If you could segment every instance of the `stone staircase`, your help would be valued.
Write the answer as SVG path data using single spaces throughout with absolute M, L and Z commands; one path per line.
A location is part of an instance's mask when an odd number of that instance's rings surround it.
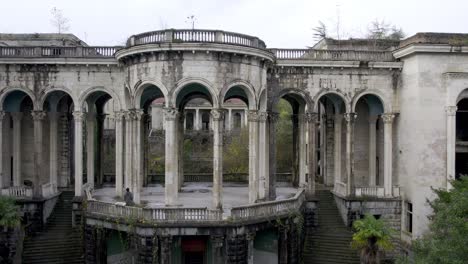
M 307 231 L 304 248 L 304 263 L 316 264 L 337 263 L 349 264 L 354 263 L 359 264 L 360 262 L 356 251 L 350 248 L 350 244 L 352 239 L 352 231 L 347 227 L 344 224 L 334 200 L 333 196 L 329 190 L 320 190 L 316 192 L 319 200 L 318 217 L 318 228 L 309 228 Z
M 45 263 L 52 264 L 65 263 L 69 264 L 84 263 L 83 256 L 80 232 L 72 229 L 72 200 L 75 194 L 70 191 L 64 191 L 56 205 L 54 210 L 44 231 L 24 240 L 23 260 L 22 263 L 26 264 Z

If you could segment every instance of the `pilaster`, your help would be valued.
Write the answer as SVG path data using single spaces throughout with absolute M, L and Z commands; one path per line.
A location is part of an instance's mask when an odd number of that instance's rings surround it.
M 454 180 L 456 176 L 455 165 L 456 156 L 455 158 L 456 148 L 456 118 L 457 106 L 446 106 L 447 122 L 447 173 L 446 171 L 447 190 L 452 188 L 450 181 Z

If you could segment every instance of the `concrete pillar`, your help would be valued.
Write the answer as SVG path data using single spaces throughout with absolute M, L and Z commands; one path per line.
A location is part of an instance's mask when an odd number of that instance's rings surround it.
M 83 121 L 85 117 L 85 113 L 77 111 L 73 113 L 75 123 L 74 128 L 74 156 L 75 170 L 74 174 L 75 178 L 75 196 L 82 196 L 83 174 Z
M 259 162 L 259 199 L 263 200 L 267 199 L 269 192 L 269 146 L 267 126 L 267 120 L 268 116 L 266 112 L 259 112 L 258 116 L 259 124 L 259 150 L 258 154 Z
M 142 121 L 144 113 L 142 109 L 136 109 L 133 116 L 134 117 L 133 139 L 134 143 L 133 148 L 134 157 L 133 161 L 134 167 L 132 186 L 134 201 L 136 204 L 140 204 L 141 200 L 141 192 L 143 180 L 144 165 L 143 152 L 142 139 L 143 141 L 143 123 Z
M 161 258 L 160 263 L 163 264 L 171 264 L 173 263 L 172 258 L 172 249 L 173 237 L 171 236 L 161 236 L 160 239 L 160 243 L 161 251 L 160 249 L 161 254 Z
M 197 108 L 196 107 L 195 112 L 194 129 L 197 130 L 201 130 L 201 120 L 199 108 Z
M 23 186 L 22 177 L 22 167 L 21 160 L 22 156 L 21 149 L 21 133 L 22 135 L 21 126 L 21 121 L 23 116 L 23 112 L 13 112 L 11 114 L 13 121 L 13 177 L 13 186 Z
M 341 150 L 342 144 L 342 122 L 343 116 L 340 114 L 335 114 L 334 119 L 334 179 L 335 183 L 338 182 L 343 182 L 342 177 L 341 165 L 342 161 L 342 154 Z
M 44 173 L 43 158 L 43 121 L 47 113 L 43 111 L 33 111 L 31 114 L 33 119 L 34 127 L 34 159 L 33 157 L 34 163 L 34 184 L 33 193 L 34 197 L 40 197 L 42 194 L 41 181 L 41 177 Z
M 58 183 L 58 122 L 60 115 L 60 113 L 56 112 L 50 112 L 48 113 L 49 121 L 49 142 L 50 148 L 49 152 L 50 158 L 49 157 L 50 162 L 49 164 L 50 182 L 57 185 Z
M 249 203 L 255 203 L 259 197 L 258 194 L 259 179 L 258 174 L 258 120 L 259 120 L 258 116 L 258 112 L 255 110 L 250 110 L 248 115 L 249 125 L 249 185 Z
M 353 169 L 354 165 L 354 156 L 353 158 L 354 150 L 354 125 L 356 117 L 356 113 L 345 113 L 344 116 L 347 125 L 346 132 L 346 172 L 347 196 L 352 195 L 354 191 L 354 173 Z
M 310 112 L 305 114 L 305 120 L 308 126 L 308 144 L 309 148 L 308 153 L 309 153 L 308 168 L 308 175 L 307 182 L 308 180 L 307 190 L 307 194 L 312 197 L 315 193 L 315 183 L 317 168 L 317 159 L 316 152 L 317 154 L 316 147 L 317 141 L 316 137 L 317 133 L 317 129 L 318 113 Z
M 268 200 L 276 200 L 276 124 L 279 118 L 279 114 L 275 112 L 268 112 L 268 126 L 269 150 L 269 164 L 269 187 Z
M 373 186 L 372 187 L 376 185 L 376 175 L 377 177 L 376 168 L 376 122 L 378 117 L 376 116 L 370 116 L 369 119 L 369 177 L 369 186 Z
M 212 236 L 211 237 L 211 244 L 213 249 L 212 252 L 212 262 L 210 263 L 224 263 L 224 258 L 222 248 L 223 250 L 224 238 L 222 235 L 214 235 Z
M 130 188 L 132 183 L 132 153 L 133 139 L 132 135 L 133 117 L 133 111 L 129 110 L 130 111 L 125 112 L 125 171 L 124 184 L 124 188 Z
M 452 188 L 450 181 L 454 180 L 456 176 L 455 173 L 455 163 L 456 157 L 455 159 L 456 147 L 456 116 L 457 106 L 446 106 L 447 120 L 447 171 L 446 175 L 447 183 L 447 190 Z
M 93 188 L 94 186 L 95 172 L 95 156 L 96 150 L 95 152 L 96 134 L 96 115 L 97 114 L 88 112 L 86 116 L 86 138 L 87 160 L 87 178 L 86 182 L 90 184 Z
M 2 189 L 5 184 L 4 185 L 5 178 L 3 162 L 4 155 L 3 150 L 3 139 L 4 135 L 3 130 L 3 121 L 5 116 L 5 112 L 4 111 L 0 111 L 0 190 Z
M 213 134 L 214 138 L 213 143 L 213 208 L 220 209 L 222 208 L 222 195 L 223 173 L 222 169 L 223 167 L 223 132 L 224 110 L 222 109 L 213 109 L 210 111 L 213 123 Z
M 116 145 L 115 149 L 116 153 L 115 163 L 116 167 L 115 172 L 115 188 L 117 196 L 122 197 L 124 188 L 123 183 L 123 175 L 124 165 L 123 158 L 124 154 L 123 152 L 124 148 L 123 143 L 124 145 L 124 139 L 123 135 L 124 127 L 124 112 L 115 112 L 115 125 Z
M 299 121 L 298 125 L 299 135 L 299 143 L 299 150 L 298 148 L 299 154 L 299 165 L 298 169 L 299 177 L 299 187 L 303 187 L 306 186 L 307 182 L 306 176 L 307 172 L 306 158 L 307 154 L 307 149 L 308 143 L 306 137 L 307 125 L 305 117 L 305 115 L 299 115 Z
M 250 232 L 246 234 L 247 246 L 247 263 L 250 264 L 255 264 L 254 261 L 254 247 L 255 233 L 251 232 Z
M 382 114 L 382 118 L 384 125 L 384 192 L 386 197 L 390 197 L 393 195 L 392 172 L 392 143 L 393 145 L 392 138 L 393 134 L 392 125 L 395 115 L 391 113 Z
M 177 139 L 176 135 L 177 131 L 177 121 L 178 111 L 173 108 L 165 108 L 165 126 L 166 130 L 165 135 L 166 138 L 165 143 L 165 202 L 167 206 L 176 205 L 178 198 L 178 150 L 176 149 L 177 143 Z

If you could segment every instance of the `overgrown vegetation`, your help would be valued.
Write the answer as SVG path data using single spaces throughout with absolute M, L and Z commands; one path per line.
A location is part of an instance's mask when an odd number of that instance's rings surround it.
M 19 208 L 20 207 L 16 204 L 14 199 L 9 197 L 0 196 L 0 226 L 8 228 L 12 228 L 17 227 L 19 226 L 21 222 L 21 218 Z
M 355 231 L 353 235 L 351 246 L 356 249 L 360 250 L 361 264 L 376 264 L 380 263 L 382 255 L 386 250 L 390 250 L 394 247 L 391 241 L 391 235 L 394 231 L 381 219 L 377 219 L 372 215 L 366 214 L 364 218 L 356 221 L 352 224 Z

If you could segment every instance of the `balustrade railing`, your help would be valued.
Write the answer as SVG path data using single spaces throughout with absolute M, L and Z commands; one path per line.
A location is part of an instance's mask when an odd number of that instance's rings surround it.
M 348 195 L 347 194 L 347 184 L 346 184 L 342 182 L 335 182 L 333 191 L 337 194 L 344 196 Z
M 355 196 L 358 197 L 368 196 L 369 197 L 384 197 L 385 194 L 384 189 L 383 187 L 356 187 L 355 190 Z
M 58 193 L 57 185 L 54 183 L 47 183 L 42 185 L 42 196 L 45 197 L 49 197 L 54 195 Z
M 8 187 L 10 188 L 3 189 L 1 190 L 1 194 L 4 196 L 16 197 L 21 198 L 32 198 L 33 194 L 33 192 L 32 188 L 28 187 Z
M 54 58 L 68 57 L 89 58 L 114 58 L 114 54 L 120 47 L 54 47 L 12 47 L 9 46 L 5 47 L 0 47 L 0 57 L 8 58 L 9 57 L 31 57 Z
M 244 46 L 266 49 L 265 43 L 256 37 L 246 35 L 237 33 L 217 30 L 196 30 L 184 29 L 180 30 L 172 29 L 167 30 L 148 32 L 136 35 L 130 37 L 127 43 L 127 46 L 131 46 L 145 44 L 169 42 L 177 43 L 190 42 L 220 43 Z
M 274 54 L 277 59 L 282 60 L 310 60 L 343 61 L 395 61 L 392 53 L 387 51 L 369 51 L 347 50 L 327 50 L 305 49 L 268 49 Z
M 276 201 L 265 202 L 253 204 L 242 206 L 233 207 L 231 210 L 231 218 L 234 220 L 246 220 L 261 217 L 282 216 L 299 210 L 303 204 L 305 200 L 305 191 L 301 189 L 293 198 Z

